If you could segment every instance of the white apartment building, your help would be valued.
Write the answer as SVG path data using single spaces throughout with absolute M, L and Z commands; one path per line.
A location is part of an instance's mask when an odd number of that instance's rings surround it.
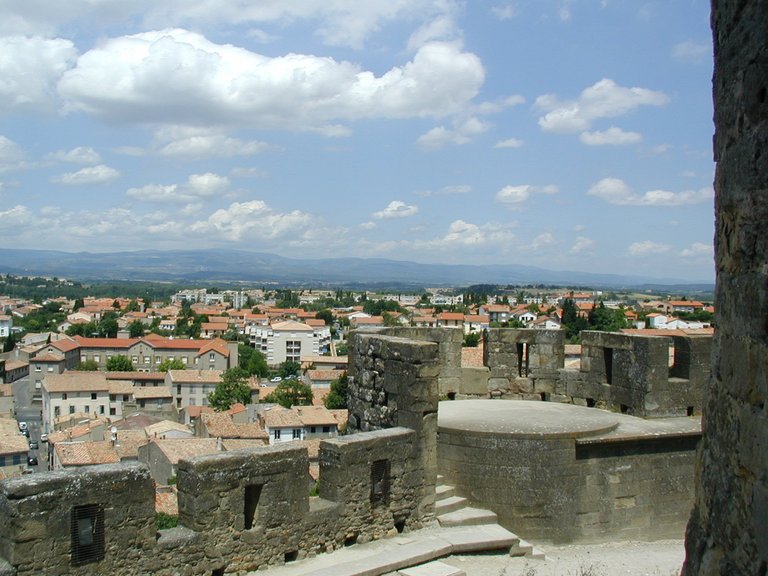
M 6 315 L 0 315 L 0 338 L 7 338 L 10 334 L 13 323 L 12 316 Z
M 109 409 L 114 407 L 114 418 L 122 417 L 122 393 L 114 402 L 110 402 L 110 385 L 104 372 L 81 372 L 69 371 L 59 374 L 49 374 L 44 377 L 42 383 L 42 395 L 43 429 L 47 432 L 54 431 L 54 421 L 63 416 L 74 414 L 93 414 L 107 418 L 113 412 Z
M 170 387 L 171 392 L 177 411 L 189 406 L 208 406 L 208 395 L 214 391 L 217 384 L 222 380 L 222 370 L 169 370 L 166 375 L 165 384 Z
M 286 361 L 300 362 L 301 356 L 321 355 L 327 351 L 330 343 L 330 328 L 326 326 L 313 327 L 307 324 L 291 320 L 272 323 L 266 326 L 250 325 L 248 329 L 251 345 L 264 354 L 268 364 L 274 366 Z

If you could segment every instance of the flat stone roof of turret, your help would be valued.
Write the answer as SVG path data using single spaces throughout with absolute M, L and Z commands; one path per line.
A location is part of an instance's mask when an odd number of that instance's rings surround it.
M 686 435 L 699 434 L 701 429 L 700 418 L 673 418 L 645 419 L 594 408 L 590 408 L 561 403 L 517 400 L 476 399 L 439 402 L 438 429 L 443 432 L 462 432 L 482 435 L 509 436 L 517 438 L 546 439 L 571 438 L 579 442 L 641 439 L 664 435 Z

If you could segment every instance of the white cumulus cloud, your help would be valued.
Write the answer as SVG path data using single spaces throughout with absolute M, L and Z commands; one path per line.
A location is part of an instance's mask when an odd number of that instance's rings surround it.
M 629 253 L 633 256 L 647 256 L 666 253 L 672 248 L 669 245 L 648 240 L 645 241 L 632 243 L 629 247 Z
M 587 145 L 595 146 L 604 145 L 626 145 L 638 143 L 642 140 L 642 134 L 635 132 L 631 132 L 625 131 L 617 127 L 613 126 L 604 131 L 582 132 L 580 136 L 581 142 Z
M 537 122 L 544 131 L 562 133 L 571 133 L 589 130 L 593 122 L 599 119 L 620 117 L 633 111 L 642 106 L 663 106 L 670 100 L 663 92 L 637 87 L 628 88 L 620 86 L 610 79 L 603 79 L 583 90 L 577 100 L 560 101 L 557 96 L 552 94 L 539 96 L 534 103 L 536 107 L 544 112 Z
M 80 146 L 70 150 L 60 150 L 50 154 L 47 158 L 55 161 L 72 163 L 77 164 L 97 164 L 101 162 L 101 157 L 93 148 Z
M 496 197 L 496 201 L 504 204 L 516 206 L 525 203 L 532 194 L 556 194 L 558 190 L 557 186 L 553 185 L 541 186 L 526 185 L 507 185 L 497 192 Z
M 75 62 L 77 52 L 70 40 L 17 36 L 0 36 L 0 101 L 0 114 L 16 109 L 33 111 L 46 110 L 52 111 L 57 104 L 56 85 L 60 78 Z
M 94 166 L 86 167 L 74 172 L 66 173 L 55 177 L 51 179 L 52 182 L 70 186 L 97 184 L 107 183 L 116 180 L 120 175 L 119 171 L 106 165 L 101 164 Z
M 165 185 L 159 184 L 149 184 L 142 187 L 129 188 L 126 193 L 129 197 L 146 202 L 155 203 L 193 203 L 214 197 L 224 192 L 229 188 L 230 183 L 229 178 L 208 172 L 210 173 L 190 175 L 186 183 Z
M 576 253 L 582 253 L 587 251 L 593 247 L 595 243 L 594 240 L 587 237 L 579 236 L 571 248 L 569 252 Z
M 418 211 L 418 207 L 414 205 L 408 205 L 402 201 L 394 200 L 389 203 L 383 210 L 373 213 L 373 217 L 377 219 L 389 219 L 409 217 L 415 215 Z
M 715 196 L 711 187 L 707 187 L 696 190 L 688 190 L 680 192 L 673 192 L 662 190 L 652 190 L 639 195 L 634 193 L 630 187 L 622 180 L 617 178 L 604 178 L 596 183 L 587 191 L 588 195 L 594 196 L 612 204 L 636 206 L 679 206 L 699 203 L 711 200 Z
M 680 254 L 683 257 L 687 258 L 701 256 L 712 256 L 713 252 L 713 247 L 711 244 L 707 244 L 699 242 L 695 242 L 689 247 L 682 250 Z
M 299 236 L 310 227 L 316 219 L 310 214 L 297 210 L 285 213 L 276 212 L 264 202 L 259 199 L 242 203 L 232 203 L 228 208 L 217 210 L 206 219 L 193 223 L 190 227 L 192 232 L 211 235 L 214 239 L 229 241 L 256 240 L 272 240 L 283 237 L 288 236 L 293 238 Z
M 494 148 L 518 148 L 523 147 L 524 141 L 516 138 L 510 138 L 508 139 L 499 141 L 495 144 Z
M 59 93 L 67 99 L 69 110 L 83 110 L 114 121 L 135 121 L 169 125 L 280 128 L 322 131 L 339 122 L 373 118 L 443 117 L 465 110 L 479 90 L 486 76 L 480 59 L 456 42 L 430 42 L 420 47 L 410 61 L 379 76 L 354 64 L 325 57 L 294 53 L 270 58 L 229 44 L 217 44 L 197 33 L 181 29 L 165 29 L 107 40 L 78 58 L 76 67 L 66 72 L 59 83 Z

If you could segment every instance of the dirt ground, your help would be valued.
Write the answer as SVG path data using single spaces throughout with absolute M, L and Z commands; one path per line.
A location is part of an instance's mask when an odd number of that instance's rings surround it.
M 590 545 L 570 545 L 564 546 L 544 545 L 540 546 L 547 558 L 542 560 L 510 557 L 506 555 L 489 554 L 483 555 L 451 556 L 440 561 L 464 570 L 468 576 L 650 576 L 678 576 L 685 557 L 683 540 L 665 540 L 653 542 L 625 542 Z

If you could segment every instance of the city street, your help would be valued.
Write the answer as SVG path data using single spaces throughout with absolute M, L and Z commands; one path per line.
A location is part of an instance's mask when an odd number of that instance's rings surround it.
M 16 417 L 18 422 L 26 421 L 29 432 L 29 441 L 38 441 L 39 448 L 34 450 L 30 450 L 28 455 L 38 458 L 38 465 L 32 468 L 37 472 L 47 471 L 47 443 L 40 442 L 40 436 L 42 432 L 41 409 L 42 405 L 39 400 L 33 400 L 33 392 L 31 383 L 29 378 L 25 377 L 16 381 L 12 384 L 13 388 Z

